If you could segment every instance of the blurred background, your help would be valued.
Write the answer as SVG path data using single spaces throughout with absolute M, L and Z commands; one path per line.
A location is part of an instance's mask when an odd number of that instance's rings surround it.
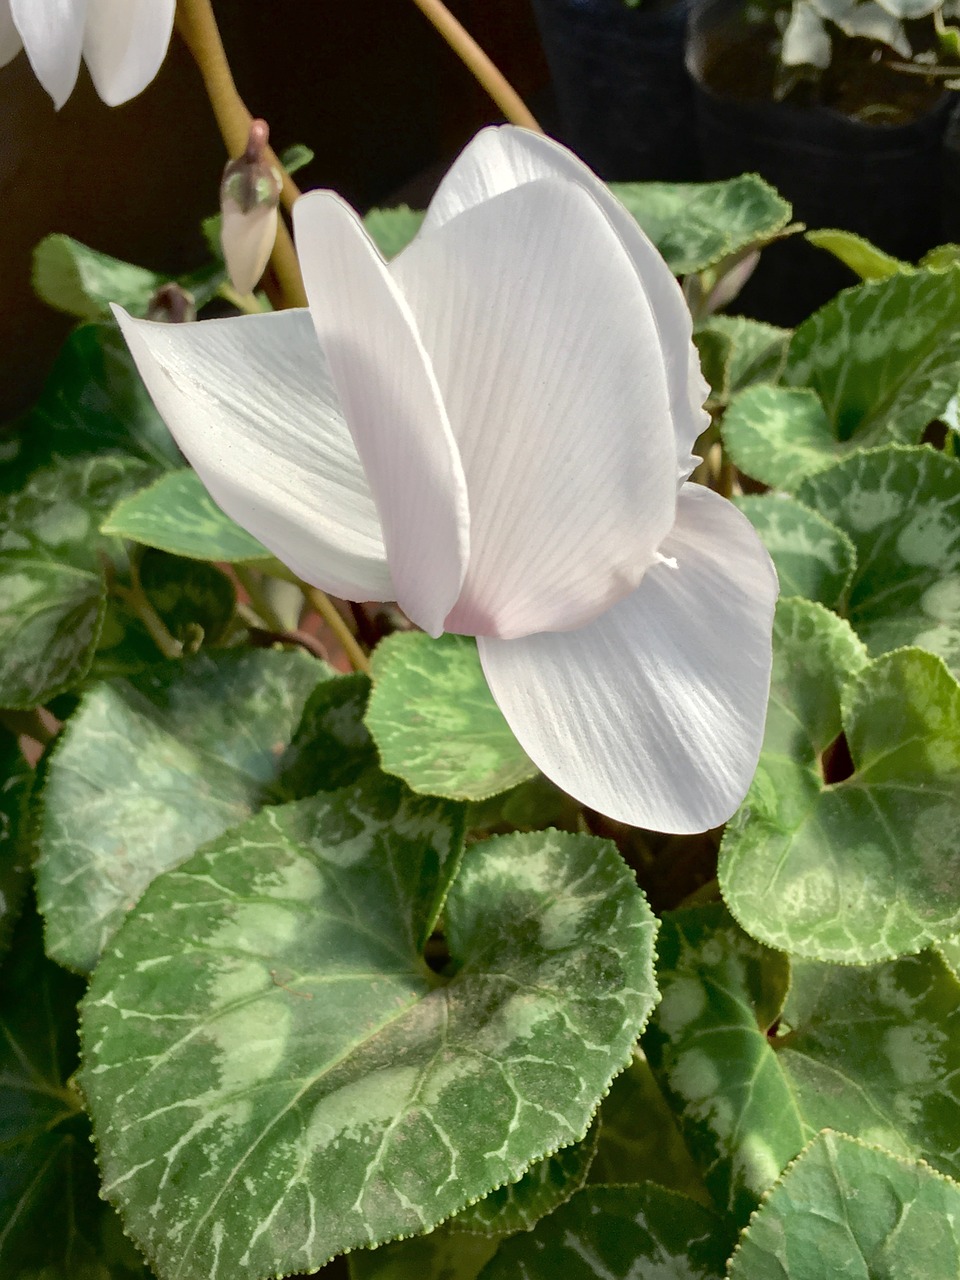
M 85 69 L 68 104 L 58 114 L 22 54 L 0 71 L 0 226 L 0 423 L 31 404 L 72 321 L 36 300 L 30 284 L 31 250 L 49 232 L 63 232 L 112 255 L 173 275 L 200 265 L 206 257 L 198 223 L 216 210 L 224 151 L 195 67 L 176 36 L 158 77 L 142 95 L 120 108 L 107 108 L 97 97 Z M 309 0 L 219 0 L 214 6 L 240 93 L 253 113 L 267 118 L 277 150 L 302 142 L 316 152 L 313 163 L 297 175 L 301 187 L 334 187 L 361 210 L 379 203 L 424 204 L 450 159 L 482 124 L 499 119 L 496 108 L 410 0 L 352 0 L 348 5 Z M 449 0 L 449 6 L 533 107 L 550 113 L 549 78 L 529 0 Z

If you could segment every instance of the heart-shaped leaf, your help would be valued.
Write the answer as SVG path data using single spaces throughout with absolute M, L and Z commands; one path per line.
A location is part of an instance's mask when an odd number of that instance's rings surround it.
M 507 1239 L 480 1274 L 481 1280 L 557 1280 L 632 1280 L 636 1277 L 661 1275 L 672 1280 L 722 1280 L 731 1243 L 720 1218 L 700 1204 L 651 1183 L 637 1186 L 586 1188 L 527 1233 Z
M 249 816 L 263 803 L 311 691 L 333 673 L 301 652 L 241 651 L 199 655 L 187 661 L 159 664 L 133 681 L 119 679 L 93 687 L 66 725 L 48 766 L 39 836 L 38 897 L 46 921 L 48 954 L 79 972 L 89 972 L 105 944 L 155 876 L 186 858 L 202 843 Z
M 125 1223 L 163 1280 L 232 1280 L 314 1270 L 338 1252 L 426 1230 L 584 1133 L 611 1078 L 620 1070 L 655 1000 L 652 966 L 655 919 L 613 846 L 594 837 L 547 832 L 502 837 L 471 847 L 444 907 L 449 976 L 437 977 L 422 959 L 462 842 L 462 808 L 417 796 L 374 770 L 352 788 L 263 812 L 154 882 L 98 967 L 85 1003 L 83 1087 L 91 1107 L 108 1197 L 122 1206 Z
M 853 544 L 847 534 L 816 511 L 787 495 L 743 496 L 735 500 L 738 507 L 750 520 L 773 559 L 779 579 L 781 597 L 796 596 L 820 602 L 835 609 L 843 598 L 853 576 L 856 554 Z
M 645 1050 L 714 1197 L 742 1222 L 787 1164 L 822 1127 L 837 1127 L 911 1158 L 924 1158 L 951 1176 L 960 1171 L 960 982 L 937 954 L 930 951 L 864 968 L 793 960 L 757 944 L 738 929 L 720 905 L 667 914 L 662 927 L 657 971 L 664 995 L 644 1037 Z
M 744 928 L 764 942 L 801 956 L 860 964 L 920 949 L 960 928 L 960 850 L 955 839 L 960 822 L 960 688 L 939 659 L 918 649 L 902 649 L 869 662 L 846 623 L 815 604 L 789 599 L 780 603 L 775 622 L 774 669 L 764 742 L 757 774 L 743 805 L 725 829 L 718 870 L 725 900 Z
M 66 235 L 53 233 L 41 240 L 34 250 L 32 280 L 35 292 L 46 304 L 82 320 L 110 318 L 110 303 L 117 303 L 135 315 L 144 316 L 155 291 L 170 279 L 139 266 L 119 260 L 93 249 Z
M 273 558 L 270 552 L 217 507 L 194 471 L 185 468 L 168 474 L 121 502 L 110 514 L 103 526 L 104 533 L 116 535 L 187 558 L 221 562 L 239 562 L 269 560 Z
M 813 1277 L 874 1277 L 892 1280 L 928 1280 L 960 1274 L 960 1186 L 921 1163 L 904 1160 L 842 1134 L 827 1131 L 816 1138 L 788 1170 L 753 1217 L 729 1265 L 729 1280 L 809 1280 Z
M 762 243 L 776 236 L 790 221 L 791 207 L 774 189 L 753 173 L 726 181 L 703 183 L 610 183 L 610 189 L 628 209 L 655 244 L 675 274 L 683 275 L 704 270 L 750 246 Z
M 151 471 L 145 463 L 131 457 L 110 455 L 73 460 L 36 473 L 22 490 L 0 500 L 0 647 L 5 655 L 0 676 L 0 706 L 30 708 L 77 684 L 89 668 L 102 624 L 107 597 L 102 556 L 121 564 L 125 558 L 121 544 L 98 533 L 102 516 L 125 493 L 143 483 Z
M 838 457 L 859 447 L 857 443 L 836 441 L 821 401 L 813 390 L 758 383 L 748 387 L 733 397 L 720 423 L 723 440 L 732 460 L 742 472 L 766 484 L 788 491 L 795 489 L 806 476 L 829 465 Z
M 406 632 L 389 636 L 374 651 L 372 665 L 374 682 L 365 722 L 379 750 L 384 771 L 402 778 L 415 792 L 463 800 L 482 800 L 512 788 L 539 772 L 517 742 L 490 693 L 473 639 L 448 633 L 435 640 L 421 633 Z
M 797 495 L 846 532 L 856 547 L 858 566 L 846 598 L 845 613 L 873 655 L 909 644 L 937 652 L 960 677 L 960 461 L 930 449 L 893 446 L 856 455 L 804 482 Z

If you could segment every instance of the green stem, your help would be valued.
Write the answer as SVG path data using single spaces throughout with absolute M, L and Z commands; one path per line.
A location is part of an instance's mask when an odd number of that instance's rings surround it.
M 238 580 L 248 595 L 255 612 L 272 632 L 285 632 L 288 628 L 274 609 L 264 589 L 261 576 L 243 565 L 235 564 L 233 568 Z
M 229 282 L 224 281 L 217 290 L 218 295 L 242 313 L 248 315 L 256 315 L 263 314 L 263 309 L 260 305 L 255 294 L 241 295 Z
M 300 583 L 305 598 L 311 606 L 323 619 L 334 633 L 347 655 L 354 669 L 369 675 L 371 671 L 369 659 L 353 635 L 339 611 L 328 596 L 320 590 L 306 583 Z
M 111 582 L 110 587 L 112 593 L 122 600 L 141 622 L 164 657 L 169 658 L 180 658 L 185 650 L 183 644 L 172 635 L 146 595 L 141 583 L 139 573 L 138 557 L 135 553 L 130 560 L 130 573 L 131 585 L 127 587 L 115 581 Z

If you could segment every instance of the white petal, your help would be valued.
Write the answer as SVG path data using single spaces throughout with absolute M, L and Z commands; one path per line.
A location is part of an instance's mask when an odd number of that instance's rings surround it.
M 654 319 L 625 249 L 593 199 L 574 182 L 551 179 L 527 184 L 476 206 L 414 241 L 390 266 L 410 305 L 439 382 L 463 462 L 471 508 L 471 556 L 461 598 L 447 620 L 447 630 L 505 636 L 577 627 L 634 589 L 673 522 L 676 497 L 675 456 L 663 362 Z
M 19 53 L 23 46 L 10 9 L 9 0 L 0 0 L 0 66 L 4 66 L 9 62 Z
M 252 293 L 263 274 L 276 240 L 279 217 L 277 207 L 259 205 L 245 212 L 235 200 L 226 200 L 222 202 L 221 244 L 231 283 L 240 295 Z
M 306 581 L 352 601 L 394 599 L 376 512 L 356 451 L 337 404 L 331 379 L 306 310 L 176 325 L 134 320 L 117 307 L 115 313 L 156 407 L 218 505 Z
M 429 236 L 432 230 L 487 199 L 540 178 L 555 177 L 575 181 L 592 195 L 619 235 L 638 272 L 655 317 L 666 362 L 680 478 L 685 480 L 697 460 L 691 457 L 694 442 L 710 423 L 702 406 L 710 389 L 700 370 L 699 357 L 692 341 L 692 319 L 680 287 L 660 254 L 632 216 L 601 181 L 582 161 L 566 148 L 544 136 L 512 125 L 488 127 L 480 132 L 455 161 L 432 200 L 420 234 Z
M 400 606 L 428 633 L 439 636 L 447 613 L 459 594 L 469 552 L 469 524 L 466 483 L 437 383 L 409 310 L 355 212 L 331 192 L 314 192 L 298 201 L 294 213 L 298 250 L 314 324 L 379 511 L 391 573 Z
M 585 804 L 617 820 L 663 832 L 690 833 L 710 828 L 732 816 L 753 778 L 761 746 L 771 667 L 771 628 L 778 583 L 770 559 L 749 523 L 732 505 L 705 488 L 687 484 L 680 494 L 677 525 L 661 550 L 677 564 L 661 563 L 651 569 L 636 592 L 580 631 L 535 636 L 515 641 L 479 640 L 479 653 L 491 690 L 522 746 L 548 777 Z
M 35 74 L 59 110 L 70 96 L 78 75 L 87 9 L 87 0 L 10 0 L 11 13 Z
M 173 26 L 176 0 L 90 0 L 83 47 L 83 55 L 101 100 L 111 106 L 117 106 L 138 95 L 154 79 L 166 55 Z

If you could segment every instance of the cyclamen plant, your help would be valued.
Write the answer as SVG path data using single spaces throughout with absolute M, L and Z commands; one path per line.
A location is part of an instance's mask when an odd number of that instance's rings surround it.
M 216 104 L 232 155 L 206 269 L 176 281 L 53 235 L 37 246 L 33 275 L 42 298 L 79 319 L 34 411 L 5 437 L 0 547 L 0 1276 L 14 1280 L 256 1280 L 317 1274 L 332 1280 L 636 1280 L 816 1280 L 843 1275 L 954 1280 L 960 1268 L 960 484 L 960 266 L 950 245 L 912 265 L 834 233 L 833 246 L 868 276 L 791 332 L 712 309 L 733 295 L 738 271 L 790 225 L 790 207 L 753 175 L 724 183 L 604 185 L 565 149 L 527 128 L 484 129 L 454 163 L 425 214 L 402 208 L 358 216 L 331 191 L 297 196 L 290 176 L 305 148 L 273 158 L 259 123 L 226 91 Z M 230 83 L 207 0 L 180 0 L 178 27 L 217 93 Z M 299 262 L 276 211 L 277 194 L 293 211 Z M 275 221 L 279 232 L 262 292 L 252 292 Z

